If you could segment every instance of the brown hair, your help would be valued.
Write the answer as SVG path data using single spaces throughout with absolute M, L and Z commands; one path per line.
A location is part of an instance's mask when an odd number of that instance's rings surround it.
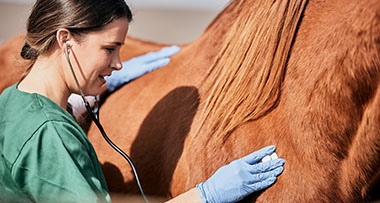
M 124 0 L 37 0 L 34 4 L 33 8 L 27 22 L 26 27 L 27 31 L 25 40 L 25 44 L 21 51 L 21 56 L 25 59 L 32 60 L 28 68 L 22 77 L 23 79 L 30 70 L 38 56 L 41 54 L 47 53 L 54 45 L 56 41 L 55 35 L 57 30 L 61 28 L 65 28 L 69 30 L 74 38 L 84 35 L 89 32 L 100 30 L 105 26 L 114 20 L 125 16 L 129 22 L 132 21 L 132 13 L 128 6 Z

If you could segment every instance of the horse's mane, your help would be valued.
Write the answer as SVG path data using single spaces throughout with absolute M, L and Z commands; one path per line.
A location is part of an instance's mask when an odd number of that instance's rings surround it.
M 225 141 L 229 134 L 240 125 L 245 122 L 256 119 L 268 112 L 275 105 L 279 98 L 283 78 L 287 61 L 295 34 L 304 9 L 308 0 L 274 0 L 270 1 L 266 0 L 240 0 L 236 5 L 239 9 L 234 10 L 240 13 L 233 25 L 226 34 L 222 47 L 215 59 L 210 70 L 206 76 L 205 81 L 208 96 L 207 96 L 201 117 L 201 124 L 198 130 L 203 127 L 203 132 L 219 141 Z

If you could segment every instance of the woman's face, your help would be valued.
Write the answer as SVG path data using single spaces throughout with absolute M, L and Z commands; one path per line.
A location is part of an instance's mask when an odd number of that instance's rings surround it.
M 81 88 L 85 95 L 98 95 L 106 83 L 105 76 L 109 76 L 113 70 L 119 70 L 122 66 L 119 56 L 121 45 L 123 45 L 128 31 L 128 22 L 127 18 L 119 18 L 106 25 L 103 30 L 88 33 L 85 37 L 78 42 L 74 41 L 71 47 L 70 58 L 72 63 L 75 68 L 76 75 L 79 81 Z M 74 88 L 73 92 L 79 93 L 76 85 L 73 84 L 69 87 Z

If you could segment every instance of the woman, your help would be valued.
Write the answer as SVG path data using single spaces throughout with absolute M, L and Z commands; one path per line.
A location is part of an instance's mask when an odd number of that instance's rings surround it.
M 120 70 L 122 66 L 119 55 L 120 48 L 124 42 L 132 16 L 130 10 L 123 0 L 90 0 L 86 1 L 68 0 L 37 0 L 28 19 L 26 41 L 29 48 L 23 51 L 31 60 L 30 70 L 21 81 L 5 90 L 0 96 L 0 150 L 1 154 L 0 165 L 0 201 L 13 202 L 111 202 L 107 186 L 94 150 L 86 135 L 67 111 L 68 97 L 73 93 L 80 94 L 66 58 L 64 49 L 68 47 L 69 57 L 77 77 L 80 88 L 85 95 L 98 95 L 106 85 L 105 77 L 109 76 L 113 70 Z M 180 202 L 188 201 L 195 202 L 232 202 L 240 200 L 251 193 L 265 188 L 273 184 L 283 169 L 284 159 L 277 159 L 266 162 L 259 161 L 274 152 L 275 146 L 269 146 L 235 161 L 221 168 L 206 181 L 172 200 Z

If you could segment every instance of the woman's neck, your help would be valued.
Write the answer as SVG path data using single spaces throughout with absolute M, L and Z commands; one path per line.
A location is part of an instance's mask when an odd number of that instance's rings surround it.
M 19 83 L 18 88 L 19 90 L 30 93 L 37 93 L 46 97 L 50 99 L 56 103 L 64 109 L 68 108 L 67 107 L 67 102 L 68 98 L 71 94 L 69 89 L 66 84 L 64 76 L 60 70 L 61 70 L 60 64 L 56 57 L 39 57 L 36 61 L 28 75 Z

